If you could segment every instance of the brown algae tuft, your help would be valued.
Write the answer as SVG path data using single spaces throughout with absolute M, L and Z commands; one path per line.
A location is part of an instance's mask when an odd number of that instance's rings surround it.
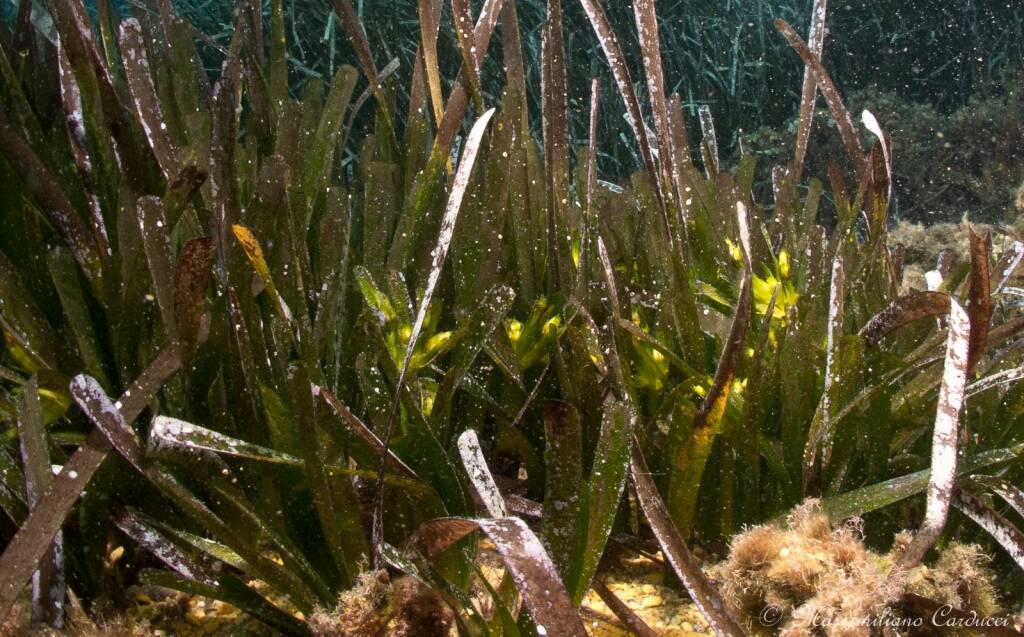
M 794 510 L 788 517 L 785 528 L 759 525 L 733 538 L 728 559 L 714 568 L 714 576 L 721 581 L 723 594 L 734 611 L 754 634 L 847 636 L 876 634 L 879 628 L 907 620 L 898 608 L 886 606 L 885 599 L 898 600 L 905 594 L 912 594 L 963 611 L 986 618 L 1001 613 L 986 555 L 977 546 L 952 543 L 940 550 L 934 566 L 921 565 L 911 570 L 901 590 L 885 591 L 886 575 L 896 556 L 906 547 L 909 534 L 900 533 L 889 554 L 874 553 L 864 546 L 859 520 L 854 519 L 835 526 L 821 511 L 819 501 L 810 499 Z
M 363 572 L 354 587 L 342 593 L 336 607 L 329 611 L 322 609 L 310 617 L 308 624 L 315 637 L 374 637 L 386 635 L 397 637 L 421 637 L 448 635 L 453 624 L 453 613 L 438 595 L 411 577 L 401 577 L 390 580 L 385 570 Z

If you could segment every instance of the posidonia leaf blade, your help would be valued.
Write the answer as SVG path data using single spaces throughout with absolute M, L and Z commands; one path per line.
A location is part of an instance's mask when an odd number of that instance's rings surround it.
M 806 154 L 813 123 L 813 111 L 817 98 L 818 91 L 816 79 L 813 69 L 806 65 L 804 71 L 794 156 L 792 176 L 794 182 L 799 180 L 803 172 Z M 813 4 L 807 44 L 810 51 L 817 60 L 821 59 L 826 31 L 825 25 L 827 12 L 827 0 L 815 0 Z
M 474 101 L 474 105 L 478 108 L 482 108 L 481 82 L 479 70 L 473 61 L 475 57 L 474 23 L 468 0 L 451 0 L 452 14 L 457 47 L 463 62 L 463 71 L 468 83 L 470 94 Z
M 127 18 L 120 24 L 119 41 L 126 78 L 134 113 L 144 132 L 146 139 L 166 182 L 170 184 L 177 178 L 180 171 L 180 152 L 173 144 L 167 132 L 166 120 L 152 77 L 141 25 L 136 18 Z
M 66 248 L 55 247 L 47 256 L 47 267 L 57 292 L 63 312 L 63 317 L 73 333 L 79 354 L 86 371 L 103 382 L 107 380 L 103 354 L 100 343 L 79 278 L 75 261 Z
M 141 442 L 130 426 L 121 407 L 112 401 L 93 379 L 83 376 L 74 378 L 71 387 L 73 396 L 88 417 L 109 442 L 131 465 L 196 522 L 222 538 L 248 562 L 254 566 L 255 573 L 272 581 L 281 582 L 283 592 L 301 609 L 311 610 L 317 598 L 317 593 L 294 573 L 270 558 L 236 532 L 202 500 L 198 498 L 175 476 L 158 465 L 147 462 Z M 210 486 L 226 499 L 235 501 L 235 505 L 243 509 L 245 496 L 235 486 L 214 484 Z M 289 544 L 278 541 L 278 547 L 284 552 Z M 276 535 L 270 534 L 273 539 L 278 540 Z
M 923 470 L 901 476 L 822 499 L 822 512 L 835 522 L 839 522 L 875 511 L 926 491 L 928 486 L 930 469 Z M 957 477 L 963 477 L 980 470 L 990 470 L 1014 462 L 1024 456 L 1024 444 L 1014 447 L 986 451 L 964 459 L 958 466 Z M 784 515 L 771 520 L 772 523 L 784 523 Z
M 254 234 L 245 226 L 234 224 L 232 228 L 234 235 L 239 242 L 257 274 L 265 286 L 281 319 L 287 324 L 293 324 L 293 315 L 284 298 L 276 287 L 261 246 Z
M 203 567 L 178 547 L 162 536 L 162 534 L 138 514 L 127 510 L 114 515 L 114 523 L 127 536 L 147 550 L 163 563 L 181 576 L 207 584 L 212 585 L 216 583 Z
M 818 87 L 825 99 L 836 123 L 845 148 L 859 180 L 863 180 L 868 169 L 864 150 L 853 124 L 853 121 L 838 90 L 821 62 L 791 26 L 782 19 L 776 19 L 774 24 L 777 28 L 815 76 Z
M 1017 512 L 1020 516 L 1024 517 L 1024 491 L 1018 487 L 1001 478 L 985 475 L 971 475 L 971 481 L 984 486 L 999 496 Z
M 467 429 L 457 438 L 457 445 L 462 462 L 478 498 L 489 515 L 494 518 L 502 518 L 507 516 L 507 512 L 504 499 L 488 467 L 475 430 Z
M 5 548 L 0 560 L 0 616 L 5 616 L 66 518 L 72 507 L 112 448 L 102 433 L 95 429 L 64 466 L 61 472 L 46 490 L 35 507 Z M 161 353 L 132 384 L 120 399 L 120 412 L 126 421 L 130 422 L 137 418 L 152 397 L 167 380 L 177 372 L 181 364 L 181 357 L 176 345 L 164 349 Z
M 306 634 L 308 629 L 305 624 L 290 614 L 275 606 L 235 576 L 229 575 L 222 577 L 215 586 L 196 581 L 170 572 L 146 569 L 140 573 L 140 581 L 149 585 L 158 586 L 184 592 L 190 595 L 199 595 L 213 599 L 219 599 L 232 605 L 285 634 Z
M 694 415 L 693 422 L 689 437 L 680 453 L 683 457 L 675 459 L 675 468 L 670 477 L 668 496 L 668 508 L 679 531 L 688 535 L 692 527 L 699 488 L 713 443 L 722 430 L 722 421 L 750 322 L 753 300 L 752 285 L 753 281 L 749 222 L 745 205 L 738 201 L 736 208 L 740 239 L 744 255 L 744 265 L 739 296 L 729 333 L 723 347 L 711 386 Z
M 666 100 L 658 23 L 654 0 L 637 0 L 633 5 L 650 103 L 653 116 L 663 182 L 670 185 L 675 175 L 674 156 L 672 151 L 671 130 Z
M 932 291 L 913 293 L 900 297 L 892 302 L 883 310 L 870 319 L 859 331 L 859 335 L 865 339 L 865 346 L 869 348 L 875 346 L 888 334 L 911 322 L 931 316 L 938 316 L 948 314 L 950 310 L 950 298 L 948 294 Z
M 1014 241 L 1000 258 L 992 274 L 999 277 L 999 282 L 995 287 L 992 294 L 999 294 L 1004 288 L 1024 259 L 1024 242 L 1018 241 Z
M 431 268 L 416 317 L 412 326 L 407 347 L 396 383 L 395 391 L 385 429 L 377 486 L 376 503 L 373 522 L 373 542 L 375 563 L 380 560 L 376 550 L 383 540 L 382 516 L 383 510 L 383 491 L 382 484 L 387 453 L 406 375 L 431 301 L 443 268 L 459 214 L 486 128 L 495 111 L 491 109 L 478 119 L 470 133 L 453 184 L 434 251 Z
M 452 90 L 437 129 L 426 166 L 417 174 L 406 201 L 389 257 L 389 266 L 393 269 L 404 269 L 408 263 L 411 247 L 405 237 L 413 235 L 416 226 L 424 215 L 437 186 L 439 178 L 448 162 L 452 146 L 464 121 L 468 105 L 468 93 L 462 81 L 458 81 Z M 474 63 L 479 70 L 489 46 L 504 0 L 485 0 L 474 30 L 475 46 Z
M 170 341 L 178 341 L 174 304 L 174 288 L 171 246 L 168 226 L 162 201 L 155 197 L 147 196 L 139 198 L 137 205 L 137 215 L 145 253 L 150 272 L 153 287 L 165 329 Z
M 891 144 L 889 137 L 883 130 L 872 112 L 865 109 L 862 113 L 862 122 L 869 131 L 878 138 L 878 141 L 881 148 L 885 165 L 886 175 L 886 202 L 891 201 L 892 195 L 893 171 L 893 164 Z
M 35 508 L 46 489 L 53 481 L 52 467 L 40 402 L 38 380 L 35 375 L 22 388 L 22 394 L 18 409 L 18 435 L 25 474 L 25 484 L 26 500 L 30 508 Z M 34 626 L 45 625 L 59 630 L 63 625 L 65 585 L 63 569 L 63 535 L 59 531 L 39 564 L 32 585 L 32 621 Z
M 434 430 L 446 433 L 450 430 L 449 416 L 456 391 L 471 370 L 486 342 L 494 333 L 510 309 L 516 296 L 512 288 L 504 285 L 497 285 L 488 291 L 480 301 L 477 309 L 465 319 L 451 339 L 456 342 L 447 370 L 436 391 L 430 418 Z
M 569 576 L 566 580 L 575 603 L 579 603 L 585 595 L 593 579 L 611 532 L 628 477 L 630 449 L 637 423 L 637 418 L 634 407 L 629 402 L 613 400 L 610 396 L 605 403 L 601 429 L 589 478 L 583 485 L 578 506 L 580 523 L 577 532 L 577 540 L 570 565 Z
M 436 554 L 470 533 L 479 530 L 489 537 L 509 571 L 538 630 L 542 627 L 547 634 L 571 637 L 585 637 L 587 633 L 550 557 L 538 538 L 520 518 L 487 519 L 443 518 L 424 523 L 420 528 L 419 536 L 430 554 Z
M 666 559 L 715 633 L 721 637 L 741 637 L 746 634 L 728 611 L 723 599 L 704 574 L 672 520 L 665 504 L 658 492 L 639 446 L 635 441 L 631 452 L 630 471 L 640 506 L 656 537 Z
M 176 332 L 184 354 L 189 354 L 205 337 L 203 330 L 203 313 L 208 285 L 215 256 L 213 241 L 207 237 L 200 237 L 189 240 L 182 249 L 179 254 L 174 273 L 174 317 Z
M 125 419 L 120 409 L 109 398 L 96 380 L 86 375 L 80 375 L 72 379 L 70 386 L 71 393 L 77 404 L 124 458 L 140 473 L 145 473 L 143 448 L 140 439 Z
M 75 257 L 88 278 L 95 280 L 99 275 L 99 251 L 87 227 L 55 177 L 43 163 L 35 151 L 20 134 L 4 112 L 0 112 L 0 148 L 12 168 L 19 177 L 32 197 Z
M 384 453 L 390 467 L 408 478 L 418 480 L 416 473 L 390 450 L 385 452 L 383 443 L 371 429 L 360 419 L 340 400 L 334 394 L 322 387 L 314 387 L 314 393 L 318 393 L 331 408 L 348 426 L 362 440 L 378 455 Z
M 444 99 L 442 91 L 437 49 L 441 13 L 444 5 L 443 0 L 418 0 L 418 13 L 420 28 L 420 44 L 435 122 L 439 123 L 443 115 L 444 109 Z
M 579 412 L 571 405 L 562 401 L 548 400 L 541 403 L 544 425 L 544 507 L 545 515 L 542 520 L 541 536 L 550 551 L 562 577 L 570 588 L 569 575 L 579 528 L 583 486 L 582 447 L 582 431 Z
M 1024 570 L 1024 533 L 1005 518 L 974 495 L 962 489 L 958 489 L 953 499 L 954 505 L 982 528 L 998 543 L 1006 550 L 1009 555 L 1020 568 Z
M 940 388 L 932 442 L 931 470 L 928 484 L 926 514 L 920 529 L 888 575 L 889 583 L 898 581 L 906 571 L 917 565 L 945 527 L 952 498 L 957 471 L 957 450 L 960 411 L 964 398 L 970 340 L 971 324 L 967 314 L 956 301 L 951 300 L 948 336 L 942 382 Z
M 966 372 L 967 376 L 971 376 L 987 346 L 993 309 L 990 285 L 991 285 L 988 240 L 974 232 L 974 228 L 969 226 L 968 230 L 971 261 L 969 299 L 969 304 L 967 310 L 970 321 L 969 349 Z
M 649 175 L 661 208 L 666 229 L 672 228 L 665 206 L 665 198 L 644 120 L 624 54 L 605 11 L 597 0 L 580 0 L 583 6 L 607 59 L 627 111 L 627 118 L 640 150 L 641 157 Z
M 832 268 L 828 320 L 826 328 L 826 353 L 824 389 L 809 432 L 804 454 L 804 488 L 805 492 L 810 488 L 816 488 L 819 477 L 818 454 L 822 454 L 821 465 L 827 465 L 831 452 L 832 437 L 834 432 L 833 413 L 833 388 L 836 383 L 837 367 L 841 344 L 843 325 L 845 273 L 844 263 L 841 255 L 836 255 L 833 261 Z
M 323 190 L 333 165 L 334 154 L 337 147 L 345 112 L 348 109 L 358 76 L 356 70 L 352 66 L 342 65 L 337 70 L 331 83 L 331 87 L 315 135 L 304 169 L 302 184 L 302 194 L 305 204 L 305 209 L 299 217 L 307 224 L 317 199 Z

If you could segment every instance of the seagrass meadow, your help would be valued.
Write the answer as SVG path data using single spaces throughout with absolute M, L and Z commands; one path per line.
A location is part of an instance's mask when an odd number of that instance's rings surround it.
M 419 0 L 412 70 L 398 86 L 397 63 L 382 65 L 352 0 L 332 0 L 333 21 L 349 41 L 330 78 L 296 81 L 284 0 L 237 2 L 229 38 L 212 39 L 167 0 L 146 0 L 123 15 L 105 0 L 23 0 L 0 34 L 0 507 L 0 613 L 5 634 L 205 634 L 203 627 L 141 622 L 137 608 L 178 590 L 170 605 L 202 601 L 235 609 L 238 620 L 221 634 L 585 636 L 605 624 L 624 634 L 890 635 L 900 633 L 885 618 L 925 622 L 922 634 L 1020 635 L 1024 565 L 1024 330 L 1018 270 L 1024 251 L 1011 226 L 983 232 L 966 224 L 966 249 L 944 251 L 923 287 L 904 279 L 905 251 L 889 238 L 894 167 L 901 159 L 880 115 L 850 112 L 821 55 L 828 45 L 829 7 L 821 0 L 799 21 L 773 23 L 803 75 L 795 131 L 766 188 L 754 188 L 756 157 L 744 151 L 727 166 L 709 107 L 691 117 L 664 70 L 655 0 L 634 0 L 616 20 L 595 0 L 547 0 L 538 69 L 527 68 L 516 0 Z M 653 626 L 609 584 L 637 560 L 693 607 L 693 626 Z M 603 56 L 600 64 L 568 56 L 563 11 L 582 11 Z M 809 168 L 807 150 L 822 126 L 818 105 L 827 109 L 842 152 Z M 588 67 L 585 137 L 570 136 L 569 80 Z M 637 161 L 626 178 L 601 173 L 601 148 L 624 146 Z M 631 137 L 601 138 L 604 113 L 624 114 Z M 209 73 L 196 46 L 220 51 L 220 67 Z

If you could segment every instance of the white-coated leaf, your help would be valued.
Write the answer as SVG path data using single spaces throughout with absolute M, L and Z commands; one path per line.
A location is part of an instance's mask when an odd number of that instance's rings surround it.
M 943 374 L 940 388 L 932 442 L 931 468 L 927 492 L 925 521 L 890 573 L 890 583 L 899 580 L 906 571 L 917 565 L 945 527 L 952 499 L 957 470 L 957 456 L 959 416 L 964 399 L 969 346 L 970 324 L 967 313 L 955 300 L 950 299 L 949 330 Z
M 508 516 L 503 497 L 487 465 L 475 430 L 468 429 L 458 437 L 457 444 L 462 461 L 472 484 L 484 507 L 492 518 L 500 518 Z
M 377 484 L 377 499 L 373 519 L 373 546 L 379 546 L 383 537 L 382 519 L 383 499 L 383 484 L 385 460 L 407 373 L 431 301 L 442 271 L 465 195 L 486 128 L 496 110 L 490 109 L 479 118 L 472 128 L 454 179 L 442 222 L 437 242 L 432 254 L 432 262 L 426 285 L 411 332 L 396 386 L 386 426 Z

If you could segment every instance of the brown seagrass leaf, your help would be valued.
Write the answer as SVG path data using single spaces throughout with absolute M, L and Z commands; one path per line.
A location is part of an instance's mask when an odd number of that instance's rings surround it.
M 174 318 L 176 325 L 178 338 L 184 354 L 189 354 L 202 339 L 203 312 L 206 298 L 206 292 L 215 256 L 213 241 L 207 237 L 200 237 L 189 240 L 182 249 L 179 255 L 174 274 Z
M 0 111 L 0 151 L 23 183 L 27 191 L 72 253 L 86 275 L 92 280 L 99 276 L 99 252 L 86 225 L 55 177 L 44 164 L 34 150 L 19 133 L 4 111 Z
M 743 248 L 745 263 L 739 298 L 730 331 L 720 356 L 712 384 L 694 417 L 693 426 L 696 429 L 707 426 L 717 427 L 717 420 L 721 418 L 740 356 L 751 318 L 752 288 L 751 242 L 750 238 L 747 211 L 743 203 L 737 202 L 737 215 L 740 231 L 740 238 Z
M 100 430 L 123 457 L 140 473 L 145 473 L 144 462 L 144 452 L 140 439 L 125 419 L 118 406 L 112 401 L 94 378 L 83 374 L 75 377 L 70 384 L 71 396 L 94 425 Z
M 102 432 L 97 429 L 91 433 L 63 467 L 5 548 L 0 560 L 0 616 L 5 616 L 44 555 L 77 499 L 111 450 L 111 446 Z M 172 345 L 164 349 L 156 359 L 138 377 L 119 399 L 121 416 L 128 424 L 138 417 L 156 392 L 181 367 L 181 358 L 177 346 Z
M 488 536 L 508 570 L 540 634 L 574 637 L 586 637 L 587 633 L 582 622 L 554 565 L 540 540 L 520 518 L 505 518 L 495 519 L 442 518 L 423 523 L 418 534 L 428 554 L 434 555 L 472 532 L 479 530 Z
M 818 86 L 827 103 L 835 121 L 845 148 L 859 180 L 863 180 L 867 174 L 867 164 L 863 147 L 855 129 L 850 115 L 837 88 L 823 65 L 792 27 L 782 19 L 775 19 L 776 27 L 809 68 L 814 72 Z
M 26 501 L 31 509 L 37 504 L 44 491 L 54 481 L 52 466 L 40 401 L 38 379 L 34 374 L 23 386 L 17 414 L 17 431 L 23 465 Z M 64 609 L 65 582 L 63 564 L 63 536 L 58 533 L 39 565 L 32 583 L 32 615 L 34 624 L 41 623 L 58 629 L 61 625 Z
M 421 49 L 424 69 L 427 79 L 435 122 L 440 122 L 443 113 L 444 105 L 438 60 L 437 45 L 441 13 L 443 6 L 443 0 L 419 0 L 418 7 L 418 13 L 420 24 Z
M 145 135 L 148 144 L 167 183 L 174 182 L 180 171 L 180 153 L 174 146 L 166 130 L 165 118 L 152 76 L 141 25 L 135 18 L 127 18 L 120 24 L 119 41 L 126 78 L 134 113 Z
M 333 5 L 337 14 L 354 50 L 357 59 L 366 77 L 371 84 L 376 84 L 378 75 L 370 44 L 357 12 L 350 0 L 333 0 Z
M 1024 258 L 1024 242 L 1018 241 L 1013 241 L 1009 248 L 1004 251 L 992 273 L 993 276 L 999 277 L 999 281 L 992 294 L 1000 294 L 1004 288 L 1014 274 Z
M 746 634 L 728 611 L 723 599 L 703 572 L 671 519 L 666 506 L 653 481 L 639 445 L 636 441 L 632 447 L 630 469 L 638 501 L 648 523 L 651 527 L 666 559 L 715 633 L 721 637 L 739 637 Z
M 660 50 L 659 30 L 654 0 L 635 0 L 633 4 L 649 97 L 653 115 L 659 160 L 665 184 L 670 184 L 675 173 L 671 129 L 666 101 L 662 60 Z
M 220 77 L 214 88 L 212 102 L 212 122 L 209 176 L 218 244 L 218 257 L 226 268 L 227 233 L 232 224 L 237 223 L 240 217 L 236 177 L 234 170 L 239 105 L 241 98 L 242 80 L 242 65 L 237 57 L 232 56 L 225 60 Z
M 102 254 L 108 256 L 111 252 L 108 232 L 106 226 L 93 172 L 94 162 L 90 154 L 81 91 L 64 47 L 58 39 L 56 50 L 58 76 L 60 85 L 61 101 L 64 112 L 72 154 L 83 186 L 89 209 L 90 221 L 95 238 Z M 32 5 L 26 0 L 25 4 Z
M 452 11 L 457 43 L 457 47 L 462 58 L 464 75 L 467 80 L 470 93 L 477 108 L 482 108 L 481 83 L 479 71 L 474 62 L 475 45 L 474 30 L 474 23 L 470 6 L 469 0 L 451 0 Z
M 123 533 L 148 551 L 170 569 L 186 578 L 208 584 L 214 585 L 215 581 L 205 568 L 194 560 L 186 553 L 173 543 L 164 537 L 162 533 L 139 514 L 130 510 L 124 510 L 115 515 L 113 519 L 114 523 Z
M 893 172 L 893 163 L 890 137 L 883 130 L 874 115 L 868 110 L 862 111 L 862 122 L 869 131 L 878 138 L 878 143 L 881 148 L 885 171 L 884 183 L 886 191 L 886 202 L 891 201 L 892 194 Z M 881 183 L 881 177 L 875 181 Z
M 635 612 L 606 586 L 602 581 L 595 579 L 592 584 L 592 588 L 615 615 L 631 632 L 639 637 L 657 637 L 658 633 L 652 628 Z
M 807 149 L 813 123 L 813 113 L 818 91 L 815 73 L 811 67 L 805 66 L 796 139 L 796 147 L 792 169 L 794 182 L 798 182 L 802 177 Z M 808 38 L 808 48 L 816 59 L 821 59 L 826 31 L 825 26 L 827 10 L 827 0 L 815 0 L 812 10 Z
M 1014 485 L 1002 478 L 985 475 L 971 475 L 971 481 L 982 485 L 999 496 L 1017 512 L 1020 516 L 1024 517 L 1024 490 Z
M 451 92 L 442 117 L 438 125 L 432 154 L 443 153 L 447 155 L 464 121 L 468 105 L 469 93 L 460 78 Z M 480 70 L 502 7 L 505 0 L 486 0 L 475 25 L 474 32 L 475 48 L 473 52 L 473 59 L 477 72 Z
M 664 193 L 640 106 L 622 48 L 601 3 L 596 0 L 580 0 L 607 59 L 627 111 L 627 118 L 639 147 L 642 160 L 653 184 L 655 193 L 661 206 L 666 229 L 671 228 L 667 215 Z
M 985 350 L 989 334 L 993 307 L 992 303 L 988 238 L 976 234 L 973 227 L 969 227 L 969 248 L 971 261 L 968 313 L 970 320 L 970 343 L 966 373 L 968 377 L 972 374 Z
M 950 298 L 948 294 L 932 291 L 912 293 L 898 298 L 871 319 L 859 330 L 859 335 L 865 339 L 865 346 L 869 348 L 875 346 L 888 334 L 914 321 L 927 317 L 949 314 L 950 308 Z

